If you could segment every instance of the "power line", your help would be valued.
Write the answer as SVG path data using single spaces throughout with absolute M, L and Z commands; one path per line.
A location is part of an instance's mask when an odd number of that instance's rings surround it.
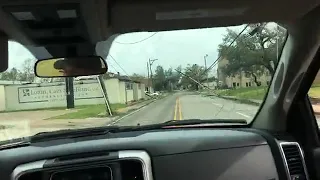
M 144 41 L 149 39 L 158 33 L 159 32 L 155 32 L 155 33 L 148 37 L 138 41 L 129 43 L 125 43 L 114 41 L 116 43 L 126 45 L 136 44 Z
M 110 53 L 109 55 L 113 60 L 120 68 L 129 78 L 129 75 L 122 67 L 115 59 Z
M 237 35 L 233 40 L 228 46 L 226 50 L 228 50 L 233 44 L 240 36 L 249 26 L 251 24 L 247 24 L 240 33 L 237 34 Z M 208 71 L 217 64 L 220 59 L 222 56 L 222 54 L 220 54 L 216 60 L 206 69 L 203 71 L 201 75 L 205 74 Z
M 118 72 L 116 68 L 111 64 L 108 64 L 117 72 Z
M 259 29 L 263 28 L 268 24 L 266 23 L 262 25 L 257 27 L 254 29 L 249 33 L 249 36 L 252 36 L 257 33 L 258 30 L 259 32 Z M 236 39 L 240 36 L 249 25 L 249 23 L 237 36 L 233 41 L 232 43 L 231 42 L 227 48 L 227 51 L 231 46 L 232 44 L 233 43 L 234 43 Z M 221 54 L 212 64 L 208 69 L 213 67 L 217 65 L 221 57 Z
M 218 58 L 206 69 L 202 72 L 201 76 L 207 72 L 209 70 L 216 65 L 222 56 L 221 53 Z M 227 49 L 228 50 L 232 45 L 239 37 L 249 26 L 251 24 L 247 24 L 243 29 L 233 40 L 228 46 Z M 187 77 L 198 84 L 204 87 L 207 87 L 205 86 L 201 83 L 197 81 L 191 77 L 187 75 L 176 69 L 175 69 L 177 72 Z
M 173 69 L 176 71 L 180 74 L 181 74 L 187 77 L 199 85 L 206 88 L 206 86 L 205 86 L 201 83 L 194 79 L 190 76 L 189 76 L 186 74 L 182 72 L 177 69 Z M 172 68 L 172 67 L 171 66 L 171 68 Z M 209 89 L 210 89 L 210 88 L 209 87 Z

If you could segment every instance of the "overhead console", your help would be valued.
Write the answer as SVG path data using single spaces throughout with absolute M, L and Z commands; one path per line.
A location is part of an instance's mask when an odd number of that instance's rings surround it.
M 13 1 L 1 1 L 0 4 L 0 32 L 3 32 L 8 35 L 9 39 L 16 41 L 22 44 L 39 59 L 48 58 L 52 56 L 59 57 L 72 56 L 76 55 L 83 56 L 91 55 L 95 54 L 95 49 L 96 43 L 107 40 L 111 34 L 109 28 L 107 2 L 106 0 L 97 0 L 93 1 L 85 0 L 69 0 L 65 1 L 51 0 L 47 1 L 31 0 L 29 1 L 19 0 Z M 37 47 L 45 48 L 46 52 L 36 48 Z M 74 53 L 69 53 L 70 49 L 75 49 Z
M 86 43 L 90 42 L 89 35 L 80 10 L 80 4 L 74 3 L 70 3 L 68 4 L 56 4 L 17 6 L 19 5 L 11 6 L 3 6 L 3 10 L 7 13 L 11 15 L 18 23 L 26 34 L 30 38 L 39 46 L 56 44 L 69 44 Z

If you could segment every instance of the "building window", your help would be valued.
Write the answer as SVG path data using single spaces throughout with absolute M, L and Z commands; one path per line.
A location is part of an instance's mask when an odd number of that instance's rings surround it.
M 238 82 L 237 84 L 238 88 L 240 84 Z
M 133 84 L 131 83 L 126 83 L 126 89 L 129 90 L 133 89 Z
M 259 86 L 262 85 L 261 81 L 259 81 L 257 82 Z
M 233 87 L 236 87 L 236 83 L 234 81 L 233 83 Z
M 249 85 L 247 81 L 246 83 L 246 87 L 250 86 Z
M 248 83 L 249 87 L 251 87 L 251 82 Z

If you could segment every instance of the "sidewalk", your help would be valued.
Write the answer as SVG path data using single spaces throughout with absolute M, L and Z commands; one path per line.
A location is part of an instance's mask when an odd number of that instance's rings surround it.
M 74 129 L 94 127 L 103 126 L 109 124 L 119 118 L 121 114 L 125 114 L 131 111 L 138 109 L 151 103 L 156 99 L 146 100 L 147 101 L 137 102 L 122 109 L 118 109 L 116 114 L 111 117 L 96 118 L 76 119 L 61 119 L 47 120 L 51 116 L 56 116 L 57 114 L 61 114 L 68 113 L 76 110 L 72 110 L 42 111 L 30 111 L 16 112 L 0 113 L 0 141 L 33 135 L 37 133 L 42 132 L 54 131 L 62 129 Z

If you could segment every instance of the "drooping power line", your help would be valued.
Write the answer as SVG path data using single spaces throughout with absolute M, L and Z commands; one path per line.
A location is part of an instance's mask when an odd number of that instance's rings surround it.
M 120 68 L 129 78 L 129 75 L 122 67 L 115 59 L 110 53 L 109 55 L 113 60 Z
M 227 47 L 226 49 L 227 51 L 240 36 L 249 26 L 251 24 L 247 24 L 240 33 L 237 34 L 237 35 L 233 40 Z M 205 74 L 208 71 L 216 65 L 222 56 L 222 54 L 220 54 L 216 60 L 206 69 L 203 71 L 201 75 Z
M 237 34 L 237 35 L 229 45 L 228 44 L 227 51 L 232 45 L 240 36 L 249 26 L 251 24 L 247 24 L 240 33 Z M 207 72 L 209 70 L 216 65 L 222 56 L 221 53 L 218 58 L 206 69 L 202 72 L 201 76 Z M 185 74 L 180 71 L 179 71 L 176 69 L 175 69 L 177 72 L 187 77 L 198 84 L 202 86 L 207 87 L 205 86 L 201 83 L 197 81 L 191 77 Z
M 155 32 L 155 33 L 148 37 L 138 41 L 129 43 L 126 43 L 114 41 L 116 43 L 126 45 L 130 45 L 140 43 L 144 41 L 149 39 L 158 33 L 159 32 Z
M 111 64 L 107 64 L 109 65 L 117 72 L 118 72 L 116 68 Z

